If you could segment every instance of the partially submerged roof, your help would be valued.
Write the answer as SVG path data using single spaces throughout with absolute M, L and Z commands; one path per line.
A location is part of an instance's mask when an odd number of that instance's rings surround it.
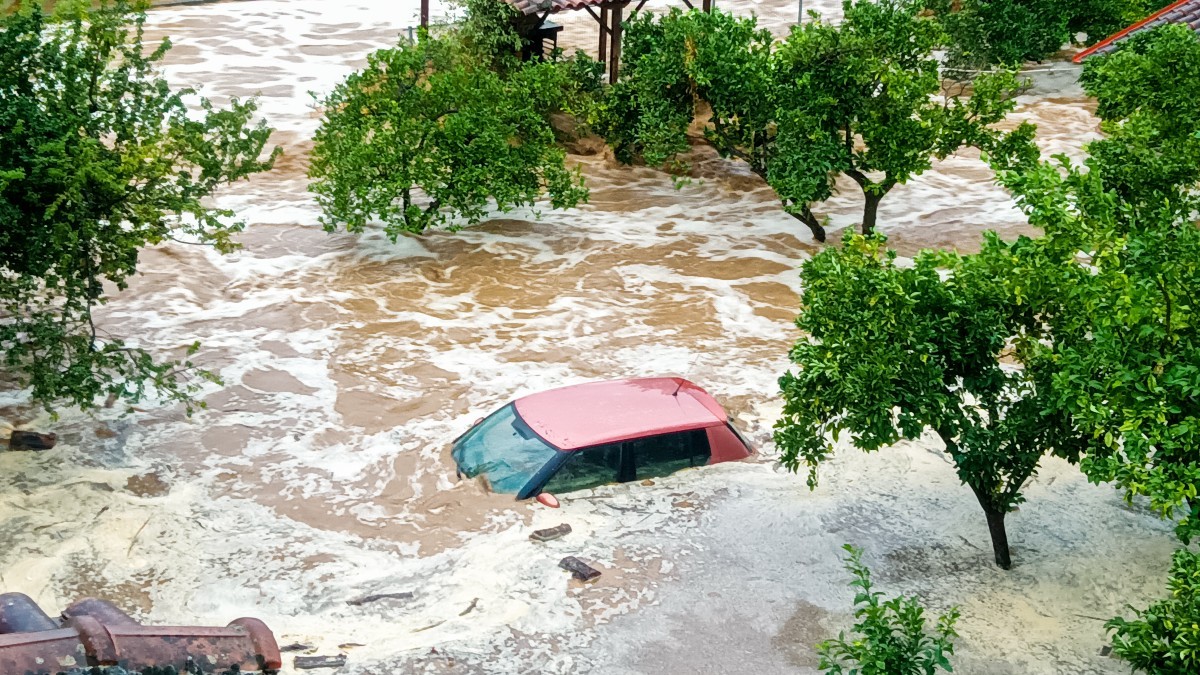
M 1103 40 L 1076 55 L 1073 60 L 1078 63 L 1095 54 L 1104 54 L 1113 51 L 1119 42 L 1131 35 L 1169 23 L 1183 23 L 1188 25 L 1195 31 L 1200 32 L 1200 0 L 1179 0 L 1146 18 Z
M 526 15 L 544 12 L 556 13 L 560 11 L 580 9 L 587 7 L 592 7 L 604 4 L 610 0 L 504 0 L 509 4 Z
M 541 437 L 561 450 L 572 450 L 641 437 L 723 424 L 728 419 L 724 409 L 702 388 L 684 379 L 662 377 L 595 382 L 565 387 L 535 394 L 518 399 L 515 406 L 522 419 Z

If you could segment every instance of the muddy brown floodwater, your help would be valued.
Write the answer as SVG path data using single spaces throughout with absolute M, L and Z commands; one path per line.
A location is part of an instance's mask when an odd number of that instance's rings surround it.
M 155 9 L 152 34 L 173 37 L 166 74 L 218 102 L 256 94 L 284 153 L 274 170 L 223 191 L 217 200 L 247 220 L 242 251 L 229 257 L 174 243 L 144 252 L 139 277 L 102 312 L 103 328 L 162 354 L 177 354 L 197 338 L 204 346 L 196 360 L 225 380 L 201 394 L 209 408 L 188 419 L 179 408 L 148 402 L 134 415 L 67 413 L 53 425 L 17 392 L 0 398 L 8 422 L 58 430 L 62 442 L 48 454 L 0 453 L 0 588 L 26 592 L 52 610 L 84 594 L 100 594 L 153 622 L 221 624 L 244 614 L 264 618 L 283 642 L 311 642 L 321 653 L 350 652 L 350 672 L 801 672 L 813 672 L 812 642 L 847 626 L 849 602 L 837 548 L 846 541 L 863 546 L 887 591 L 920 593 L 937 609 L 962 605 L 960 673 L 1119 673 L 1121 665 L 1097 654 L 1105 639 L 1099 620 L 1158 594 L 1173 543 L 1166 526 L 1065 466 L 1048 461 L 1010 527 L 1018 569 L 1008 575 L 989 567 L 983 520 L 931 439 L 870 456 L 846 450 L 825 468 L 816 493 L 775 465 L 769 440 L 798 297 L 797 265 L 817 249 L 806 228 L 783 212 L 770 189 L 740 165 L 697 145 L 693 182 L 678 189 L 658 170 L 618 166 L 603 155 L 575 156 L 591 189 L 591 203 L 566 212 L 517 210 L 456 233 L 436 232 L 391 243 L 377 231 L 358 236 L 324 233 L 305 184 L 306 159 L 319 118 L 308 92 L 324 92 L 416 20 L 415 2 L 254 0 Z M 726 403 L 765 452 L 758 461 L 692 470 L 648 484 L 613 486 L 567 497 L 560 511 L 482 493 L 472 484 L 456 484 L 448 444 L 477 417 L 522 394 L 588 379 L 685 373 Z M 974 153 L 961 153 L 889 194 L 879 210 L 880 227 L 905 254 L 927 246 L 974 250 L 982 230 L 1027 233 L 1023 219 Z M 1098 129 L 1071 64 L 1061 59 L 1039 66 L 1014 118 L 1036 122 L 1044 151 L 1075 156 Z M 739 1 L 720 4 L 739 15 L 754 12 L 779 36 L 795 18 L 795 4 Z M 851 184 L 819 209 L 835 233 L 857 221 L 861 196 Z M 592 48 L 596 29 L 587 14 L 564 16 L 563 46 Z M 582 587 L 555 566 L 565 554 L 586 558 L 605 573 L 599 582 Z M 570 522 L 573 534 L 546 545 L 528 541 L 530 528 Z M 414 599 L 349 606 L 348 598 L 411 590 Z M 836 18 L 840 2 L 805 3 Z

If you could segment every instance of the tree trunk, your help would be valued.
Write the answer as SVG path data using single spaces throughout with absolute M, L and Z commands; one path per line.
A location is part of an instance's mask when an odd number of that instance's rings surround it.
M 825 243 L 826 239 L 826 232 L 818 220 L 806 204 L 800 214 L 793 213 L 789 212 L 792 216 L 805 223 L 810 229 L 817 242 L 821 243 Z
M 868 235 L 873 232 L 876 224 L 878 206 L 884 194 L 880 194 L 876 195 L 871 192 L 864 191 L 865 201 L 861 231 L 863 235 Z
M 985 502 L 976 491 L 977 498 L 985 513 L 994 554 L 996 564 L 1001 568 L 1006 570 L 1011 569 L 1012 565 L 1005 524 L 1006 512 L 996 509 Z

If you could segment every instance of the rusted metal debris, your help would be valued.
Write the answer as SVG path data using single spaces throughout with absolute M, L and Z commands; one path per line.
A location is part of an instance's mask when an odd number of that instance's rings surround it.
M 29 431 L 15 430 L 11 433 L 8 446 L 10 450 L 42 451 L 51 449 L 56 445 L 57 437 L 55 433 L 42 434 L 37 432 Z
M 534 531 L 530 535 L 530 539 L 535 541 L 544 542 L 560 538 L 573 531 L 569 524 L 565 523 L 553 527 Z
M 576 579 L 586 582 L 592 581 L 600 576 L 602 573 L 581 560 L 573 556 L 569 556 L 562 559 L 559 564 L 559 567 L 571 572 Z
M 299 669 L 306 670 L 326 668 L 339 668 L 345 665 L 347 661 L 347 657 L 344 653 L 334 656 L 297 656 L 294 660 L 294 668 Z
M 0 673 L 19 673 L 31 675 L 52 675 L 68 667 L 96 667 L 119 666 L 127 670 L 172 666 L 181 670 L 194 661 L 216 670 L 238 669 L 243 672 L 275 671 L 281 668 L 282 662 L 274 636 L 261 620 L 250 618 L 236 619 L 225 628 L 181 626 L 144 626 L 107 601 L 86 598 L 71 605 L 63 612 L 61 622 L 51 618 L 27 596 L 19 593 L 0 594 Z
M 369 603 L 386 599 L 411 600 L 415 595 L 411 592 L 394 592 L 388 593 L 372 594 L 353 599 L 347 601 L 347 604 L 354 606 L 360 606 Z

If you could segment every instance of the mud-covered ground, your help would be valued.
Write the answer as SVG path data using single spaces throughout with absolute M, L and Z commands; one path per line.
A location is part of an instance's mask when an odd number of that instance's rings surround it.
M 0 453 L 0 589 L 26 592 L 52 611 L 87 593 L 110 598 L 149 622 L 222 625 L 245 614 L 265 619 L 282 643 L 303 642 L 320 654 L 348 653 L 346 672 L 813 673 L 812 644 L 850 625 L 850 593 L 840 561 L 843 542 L 864 547 L 882 591 L 921 594 L 935 611 L 961 606 L 958 673 L 1126 673 L 1126 667 L 1100 654 L 1103 619 L 1161 593 L 1173 541 L 1167 526 L 1056 461 L 1048 461 L 1008 525 L 1016 566 L 1010 573 L 993 568 L 983 516 L 931 439 L 867 455 L 846 448 L 823 470 L 817 491 L 775 466 L 769 439 L 797 305 L 799 263 L 817 249 L 806 228 L 782 212 L 770 189 L 740 166 L 697 146 L 694 181 L 679 189 L 657 170 L 621 167 L 602 155 L 575 156 L 593 192 L 590 204 L 570 211 L 516 211 L 456 233 L 435 232 L 391 243 L 377 232 L 360 237 L 324 234 L 305 186 L 306 157 L 319 117 L 308 91 L 324 92 L 415 21 L 416 4 L 377 1 L 253 0 L 157 9 L 151 14 L 153 34 L 173 36 L 167 76 L 216 100 L 257 95 L 285 153 L 274 171 L 226 190 L 218 200 L 247 219 L 242 251 L 226 258 L 196 247 L 168 245 L 145 253 L 140 276 L 102 312 L 103 328 L 167 355 L 201 339 L 200 361 L 226 381 L 202 393 L 210 408 L 193 417 L 150 401 L 132 416 L 66 414 L 53 423 L 16 392 L 0 396 L 0 413 L 9 424 L 58 431 L 61 443 L 47 454 Z M 553 386 L 612 377 L 686 374 L 726 403 L 765 452 L 757 461 L 691 470 L 665 479 L 566 496 L 560 511 L 483 494 L 470 484 L 455 484 L 447 444 L 475 419 L 514 397 Z M 972 250 L 985 228 L 1011 235 L 1029 230 L 977 157 L 966 152 L 890 193 L 880 208 L 881 227 L 905 254 L 925 245 Z M 1076 155 L 1098 127 L 1068 62 L 1040 65 L 1015 117 L 1037 122 L 1044 150 Z M 720 5 L 737 13 L 757 12 L 776 34 L 785 34 L 796 5 L 737 1 Z M 850 186 L 822 207 L 834 232 L 857 221 L 861 197 Z M 596 28 L 586 13 L 563 17 L 562 45 L 592 47 Z M 556 566 L 565 554 L 585 558 L 604 572 L 599 581 L 581 586 Z M 573 534 L 545 545 L 528 540 L 531 529 L 570 522 Z M 351 606 L 347 599 L 402 590 L 415 597 Z M 837 16 L 838 2 L 804 3 Z

